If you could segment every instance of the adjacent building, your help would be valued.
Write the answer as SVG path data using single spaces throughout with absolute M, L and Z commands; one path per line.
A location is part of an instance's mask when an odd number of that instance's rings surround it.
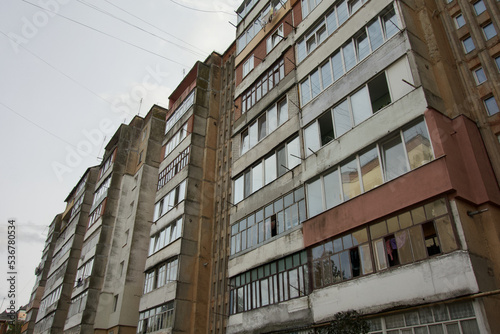
M 155 105 L 144 118 L 137 116 L 127 125 L 122 124 L 106 145 L 102 163 L 96 172 L 96 180 L 91 195 L 92 200 L 89 205 L 81 251 L 75 276 L 71 284 L 72 289 L 68 312 L 64 326 L 64 333 L 135 333 L 138 317 L 137 309 L 142 291 L 144 265 L 147 253 L 147 245 L 143 242 L 147 237 L 152 222 L 153 214 L 154 185 L 157 177 L 162 134 L 165 122 L 165 110 Z
M 210 282 L 209 277 L 212 266 L 211 256 L 214 219 L 214 196 L 216 175 L 217 133 L 219 122 L 221 79 L 221 56 L 213 52 L 204 62 L 197 62 L 169 97 L 169 109 L 162 142 L 161 162 L 157 179 L 154 215 L 150 233 L 148 255 L 146 262 L 144 284 L 139 309 L 138 333 L 161 332 L 170 331 L 174 333 L 202 333 L 207 331 Z
M 61 215 L 57 215 L 49 226 L 44 248 L 42 252 L 42 256 L 40 264 L 35 269 L 36 280 L 31 294 L 29 303 L 26 307 L 26 321 L 23 326 L 21 333 L 32 334 L 35 326 L 35 320 L 37 317 L 41 299 L 43 296 L 48 273 L 51 264 L 55 243 L 57 238 L 57 234 L 60 229 L 60 219 Z

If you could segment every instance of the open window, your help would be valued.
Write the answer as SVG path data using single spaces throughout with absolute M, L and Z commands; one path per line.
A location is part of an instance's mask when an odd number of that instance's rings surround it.
M 266 45 L 266 50 L 268 54 L 283 38 L 284 40 L 283 29 L 283 25 L 280 25 L 270 36 L 267 40 Z
M 320 116 L 318 120 L 319 124 L 321 139 L 321 146 L 325 145 L 334 139 L 334 135 L 333 124 L 332 115 L 330 111 L 329 111 Z
M 422 225 L 423 232 L 424 234 L 425 246 L 427 250 L 428 256 L 436 255 L 441 253 L 439 242 L 435 228 L 433 222 L 429 222 Z
M 383 72 L 368 83 L 368 87 L 372 109 L 374 113 L 391 103 L 391 99 L 388 86 L 386 77 L 385 72 Z

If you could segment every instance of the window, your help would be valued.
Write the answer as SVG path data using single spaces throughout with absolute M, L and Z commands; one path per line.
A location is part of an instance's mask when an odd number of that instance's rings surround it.
M 163 304 L 145 311 L 139 313 L 139 320 L 137 328 L 137 333 L 141 334 L 153 332 L 172 327 L 174 319 L 173 317 L 174 309 L 174 302 L 170 300 L 170 302 Z
M 490 23 L 482 27 L 483 32 L 486 40 L 488 40 L 492 38 L 497 35 L 496 31 L 492 23 Z
M 244 113 L 248 110 L 263 97 L 272 89 L 284 78 L 285 74 L 284 64 L 284 60 L 282 59 L 273 66 L 257 80 L 256 80 L 255 84 L 248 88 L 247 91 L 242 94 L 242 113 Z
M 245 0 L 237 11 L 238 15 L 237 16 L 237 23 L 239 23 L 240 22 L 242 18 L 244 18 L 258 1 L 259 0 L 247 0 L 246 2 Z
M 464 48 L 465 53 L 468 53 L 474 50 L 475 48 L 474 42 L 470 36 L 469 36 L 462 40 L 462 44 Z
M 104 213 L 104 212 L 106 205 L 106 200 L 103 200 L 89 215 L 89 219 L 87 227 L 87 229 L 89 228 L 98 221 L 98 220 Z
M 254 269 L 231 278 L 230 283 L 230 314 L 234 314 L 278 303 L 310 294 L 307 261 L 307 254 L 305 250 Z
M 114 150 L 106 159 L 102 165 L 99 171 L 98 178 L 99 179 L 108 171 L 113 164 L 116 156 L 116 153 L 117 149 L 114 149 Z M 78 193 L 79 191 L 75 192 Z M 83 184 L 85 183 L 84 181 Z
M 465 25 L 465 20 L 462 14 L 459 14 L 454 17 L 455 24 L 457 29 L 460 28 Z
M 68 318 L 83 311 L 85 309 L 87 300 L 88 292 L 89 291 L 86 291 L 76 297 L 72 298 L 71 303 L 69 307 L 68 314 Z
M 95 191 L 92 206 L 93 206 L 102 201 L 107 195 L 108 190 L 110 186 L 111 180 L 111 175 L 110 175 L 103 181 Z
M 165 158 L 172 152 L 174 148 L 178 146 L 183 139 L 187 137 L 188 131 L 187 132 L 188 127 L 188 123 L 185 123 L 180 130 L 175 133 L 165 145 L 165 150 L 163 158 Z
M 305 144 L 306 156 L 308 156 L 335 138 L 339 137 L 349 130 L 363 121 L 382 108 L 391 103 L 388 85 L 385 73 L 381 73 L 366 85 L 333 108 L 322 115 L 305 129 L 305 134 L 304 138 Z
M 168 193 L 161 199 L 155 204 L 155 208 L 153 221 L 157 221 L 161 217 L 173 208 L 179 203 L 185 199 L 186 191 L 186 180 L 184 180 L 174 189 Z
M 349 279 L 372 273 L 373 267 L 369 245 L 369 241 L 366 227 L 349 234 L 330 240 L 311 249 L 313 280 L 313 288 L 319 288 L 340 282 Z
M 367 148 L 333 168 L 323 175 L 306 183 L 308 212 L 308 217 L 312 217 L 341 203 L 357 196 L 395 178 L 408 171 L 416 168 L 432 160 L 433 155 L 429 137 L 424 120 L 405 127 L 390 138 Z
M 479 15 L 485 11 L 486 11 L 486 8 L 484 3 L 483 0 L 480 0 L 473 4 L 474 10 L 477 16 L 478 15 Z
M 386 40 L 394 35 L 399 29 L 396 25 L 397 19 L 393 8 L 378 17 L 366 26 L 351 39 L 349 40 L 328 59 L 317 68 L 312 71 L 300 84 L 300 102 L 302 106 L 306 104 L 357 64 L 368 56 Z M 302 50 L 299 41 L 297 52 L 299 59 L 301 54 L 306 54 L 307 49 Z M 387 90 L 387 94 L 382 95 L 388 98 L 388 87 Z M 386 83 L 382 88 L 387 87 Z
M 407 172 L 409 168 L 405 156 L 404 147 L 400 136 L 398 136 L 393 138 L 382 144 L 381 150 L 384 168 L 384 179 L 389 181 Z
M 188 147 L 183 151 L 168 165 L 159 173 L 158 178 L 157 186 L 157 190 L 159 190 L 164 186 L 176 175 L 185 167 L 186 167 L 189 161 L 190 151 L 190 147 Z
M 285 98 L 274 104 L 255 121 L 248 126 L 248 128 L 243 131 L 241 135 L 241 154 L 243 154 L 253 147 L 259 142 L 285 122 L 288 120 L 288 112 L 287 99 Z
M 144 294 L 148 293 L 169 283 L 177 280 L 178 257 L 174 257 L 155 266 L 155 268 L 148 270 L 145 275 Z
M 280 25 L 271 35 L 267 40 L 266 45 L 266 49 L 268 54 L 282 39 L 284 39 L 285 38 L 283 32 L 283 25 Z
M 470 301 L 461 301 L 456 303 L 435 305 L 416 309 L 409 311 L 396 313 L 382 317 L 367 319 L 370 326 L 370 334 L 403 333 L 414 333 L 418 334 L 423 333 L 447 333 L 451 334 L 458 333 L 480 333 L 477 321 L 475 317 L 473 305 Z
M 352 15 L 357 11 L 366 0 L 352 0 L 348 1 L 343 0 L 338 2 L 335 6 L 332 7 L 330 11 L 317 22 L 310 31 L 305 34 L 304 37 L 300 38 L 297 43 L 297 57 L 299 63 L 309 54 L 315 50 L 317 46 L 321 44 L 326 38 L 335 32 L 338 28 L 341 25 Z M 308 2 L 303 0 L 303 12 L 304 10 L 304 2 Z
M 398 25 L 397 18 L 394 10 L 391 10 L 382 16 L 382 20 L 387 40 L 388 39 L 394 35 L 399 31 L 400 31 Z
M 151 236 L 150 241 L 148 256 L 153 254 L 167 246 L 179 238 L 180 238 L 181 234 L 183 220 L 182 217 L 175 220 L 165 227 L 158 232 Z
M 474 77 L 476 81 L 476 84 L 479 85 L 485 82 L 486 80 L 486 76 L 482 67 L 479 68 L 474 70 L 473 71 Z
M 243 32 L 237 40 L 237 54 L 239 54 L 261 29 L 263 29 L 270 20 L 274 14 L 282 7 L 281 1 L 277 0 L 272 0 L 270 4 L 267 4 L 257 17 L 253 23 L 249 24 L 247 30 Z M 249 6 L 245 6 L 240 15 L 245 16 L 255 4 L 258 1 L 252 0 Z M 238 22 L 242 19 L 238 14 Z
M 304 188 L 300 187 L 289 193 L 277 199 L 241 220 L 231 226 L 231 255 L 235 254 L 262 243 L 302 223 L 306 218 L 306 212 L 304 196 Z
M 245 77 L 254 67 L 254 55 L 252 54 L 248 60 L 243 64 L 243 77 Z
M 234 180 L 234 203 L 238 203 L 245 198 L 265 185 L 271 182 L 277 177 L 281 176 L 299 164 L 300 164 L 301 160 L 299 137 L 296 137 L 289 141 L 283 146 L 277 149 L 268 156 L 263 159 L 264 163 L 262 161 L 258 162 L 253 166 L 245 171 Z M 264 184 L 262 184 L 262 180 L 264 180 Z
M 87 278 L 91 276 L 94 260 L 94 258 L 92 258 L 89 260 L 81 266 L 80 267 L 77 271 L 77 272 L 74 285 L 75 287 L 82 286 Z
M 116 312 L 118 305 L 118 303 L 119 295 L 114 295 L 113 308 L 113 312 Z
M 485 99 L 484 98 L 484 103 L 489 116 L 496 114 L 500 111 L 497 103 L 494 97 L 492 96 Z
M 495 62 L 497 66 L 497 68 L 500 72 L 500 56 L 496 56 L 498 57 L 495 57 Z
M 318 245 L 313 247 L 309 250 L 312 261 L 311 265 L 314 289 L 320 288 L 353 278 L 369 274 L 396 266 L 419 261 L 426 258 L 456 250 L 458 246 L 445 199 L 439 199 L 434 201 L 369 225 L 346 234 L 337 236 Z
M 190 108 L 194 103 L 194 89 L 181 103 L 168 118 L 166 124 L 165 131 L 165 135 L 180 119 Z
M 304 18 L 309 15 L 309 13 L 322 1 L 320 0 L 303 0 L 301 1 L 302 13 L 302 18 Z
M 82 194 L 74 204 L 72 209 L 71 211 L 71 215 L 69 216 L 73 217 L 76 213 L 80 211 L 81 205 L 83 204 L 84 194 Z

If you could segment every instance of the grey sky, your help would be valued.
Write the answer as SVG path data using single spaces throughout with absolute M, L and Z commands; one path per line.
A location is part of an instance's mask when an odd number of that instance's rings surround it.
M 234 11 L 241 1 L 227 0 L 204 1 L 200 0 L 123 1 L 115 2 L 104 0 L 2 0 L 0 5 L 0 136 L 3 148 L 0 183 L 0 306 L 2 311 L 7 305 L 7 236 L 7 220 L 14 217 L 17 225 L 17 306 L 28 303 L 31 290 L 35 281 L 34 268 L 38 265 L 49 224 L 55 215 L 65 210 L 64 200 L 88 166 L 100 164 L 103 141 L 109 139 L 121 122 L 128 122 L 136 113 L 144 116 L 154 103 L 167 107 L 168 96 L 198 59 L 203 61 L 211 51 L 224 52 L 235 37 L 235 28 L 227 22 L 237 23 Z M 52 12 L 44 11 L 38 7 L 49 8 Z

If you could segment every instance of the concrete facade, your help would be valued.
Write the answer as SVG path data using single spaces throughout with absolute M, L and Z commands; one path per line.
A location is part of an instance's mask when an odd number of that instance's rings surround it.
M 51 225 L 47 241 L 55 239 L 55 244 L 51 258 L 43 295 L 38 310 L 33 333 L 49 333 L 62 332 L 67 315 L 74 281 L 77 271 L 77 267 L 81 252 L 83 240 L 93 195 L 93 190 L 97 176 L 97 168 L 93 167 L 88 169 L 66 199 L 66 210 L 56 218 L 60 222 Z
M 256 333 L 279 332 L 312 333 L 329 323 L 338 312 L 357 310 L 370 320 L 371 333 L 385 333 L 391 330 L 416 331 L 461 329 L 466 333 L 494 333 L 499 324 L 493 313 L 498 304 L 499 284 L 495 269 L 498 265 L 498 227 L 493 227 L 500 198 L 498 183 L 498 141 L 494 135 L 495 114 L 489 117 L 484 103 L 468 94 L 472 84 L 470 70 L 478 65 L 471 58 L 480 58 L 493 72 L 487 75 L 489 90 L 479 86 L 480 98 L 496 95 L 495 84 L 498 80 L 498 68 L 494 67 L 497 38 L 493 37 L 484 44 L 479 33 L 491 21 L 497 31 L 498 3 L 484 0 L 486 11 L 476 21 L 471 14 L 475 6 L 467 1 L 291 1 L 283 2 L 245 1 L 240 5 L 235 62 L 235 106 L 232 133 L 232 160 L 233 204 L 230 214 L 231 237 L 228 270 L 230 297 L 226 333 Z M 458 7 L 467 13 L 466 28 L 479 46 L 473 55 L 464 55 L 463 48 L 457 47 L 466 32 L 456 35 L 450 19 L 459 12 Z M 286 121 L 275 120 L 282 98 L 287 102 Z M 266 75 L 280 62 L 285 66 L 272 84 Z M 456 315 L 457 308 L 465 310 L 462 318 Z M 466 66 L 467 75 L 455 69 Z
M 27 312 L 25 324 L 23 326 L 22 333 L 32 334 L 35 326 L 35 320 L 37 317 L 41 299 L 43 296 L 48 273 L 50 266 L 57 236 L 60 229 L 61 219 L 61 215 L 56 215 L 56 216 L 50 225 L 42 255 L 41 261 L 35 270 L 36 281 L 32 291 L 29 304 L 26 307 Z
M 149 256 L 146 261 L 144 292 L 140 302 L 138 332 L 143 333 L 154 331 L 173 333 L 199 333 L 206 332 L 209 320 L 209 299 L 212 243 L 212 237 L 214 221 L 215 165 L 217 150 L 217 132 L 219 120 L 221 73 L 221 56 L 213 52 L 206 61 L 197 63 L 170 96 L 170 107 L 167 119 L 160 164 L 155 205 L 155 215 L 150 233 Z
M 116 331 L 134 333 L 138 319 L 137 310 L 143 282 L 143 270 L 147 252 L 146 241 L 153 214 L 154 186 L 158 171 L 161 133 L 164 126 L 165 110 L 159 107 L 153 107 L 145 117 L 136 117 L 127 125 L 122 125 L 107 144 L 93 194 L 94 199 L 91 207 L 78 266 L 78 271 L 74 281 L 69 312 L 64 328 L 64 333 L 105 333 Z

